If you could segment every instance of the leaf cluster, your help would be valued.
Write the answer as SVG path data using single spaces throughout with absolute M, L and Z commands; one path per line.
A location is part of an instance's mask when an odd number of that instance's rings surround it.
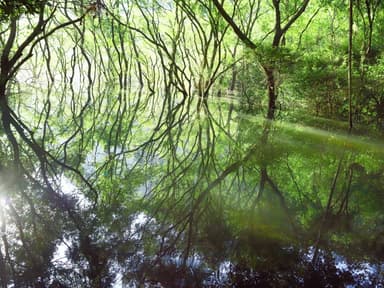
M 23 14 L 33 14 L 38 13 L 39 9 L 46 1 L 44 0 L 21 0 L 17 1 L 11 0 L 2 0 L 4 1 L 0 1 L 0 20 L 1 22 L 9 20 L 11 18 L 18 17 Z

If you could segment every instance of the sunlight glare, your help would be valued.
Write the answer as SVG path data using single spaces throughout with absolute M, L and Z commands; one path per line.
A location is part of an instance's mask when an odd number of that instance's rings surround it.
M 6 196 L 6 191 L 3 186 L 3 185 L 0 184 L 0 224 L 1 222 L 2 224 L 5 219 L 5 210 L 7 206 L 8 201 L 9 201 Z

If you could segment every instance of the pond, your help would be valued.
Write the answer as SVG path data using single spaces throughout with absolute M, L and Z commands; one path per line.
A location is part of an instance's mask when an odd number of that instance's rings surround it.
M 7 270 L 17 287 L 126 287 L 381 287 L 384 279 L 384 142 L 379 133 L 357 126 L 350 134 L 342 121 L 282 112 L 274 121 L 267 120 L 259 113 L 245 113 L 239 105 L 231 100 L 216 100 L 196 109 L 193 101 L 186 109 L 174 110 L 167 116 L 162 109 L 134 114 L 131 119 L 119 119 L 122 123 L 119 131 L 105 135 L 110 115 L 105 114 L 94 120 L 92 133 L 83 135 L 80 141 L 69 145 L 69 140 L 54 142 L 51 151 L 72 155 L 75 145 L 82 145 L 83 155 L 65 160 L 78 170 L 64 170 L 56 178 L 58 194 L 38 185 L 22 184 L 18 193 L 14 182 L 3 172 L 2 190 L 7 191 L 8 199 L 2 201 L 3 228 L 7 236 L 2 242 L 9 244 L 16 268 Z M 53 133 L 67 137 L 60 126 L 76 131 L 76 126 L 67 128 L 64 120 L 58 123 Z
M 116 254 L 116 287 L 127 285 L 153 287 L 379 287 L 383 283 L 384 231 L 384 142 L 378 137 L 367 137 L 363 130 L 350 133 L 339 122 L 318 118 L 300 120 L 300 124 L 290 121 L 293 117 L 287 115 L 273 121 L 245 113 L 230 104 L 211 105 L 192 113 L 173 126 L 162 128 L 161 137 L 147 145 L 132 157 L 125 159 L 129 168 L 122 178 L 131 183 L 133 194 L 141 196 L 139 201 L 132 200 L 125 233 L 121 234 L 123 216 L 117 211 L 128 211 L 120 203 L 128 203 L 126 198 L 108 196 L 117 209 L 115 216 L 100 221 L 107 227 L 94 239 L 95 243 L 110 233 L 123 244 L 109 249 Z

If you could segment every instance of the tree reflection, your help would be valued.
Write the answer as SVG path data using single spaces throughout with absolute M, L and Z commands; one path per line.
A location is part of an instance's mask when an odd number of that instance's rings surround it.
M 278 82 L 274 75 L 278 67 L 264 67 L 272 101 L 263 115 L 252 115 L 254 109 L 246 109 L 242 95 L 236 95 L 237 76 L 251 72 L 250 64 L 239 66 L 248 51 L 238 52 L 239 40 L 233 45 L 228 22 L 214 9 L 219 3 L 201 0 L 168 2 L 114 1 L 103 8 L 103 15 L 89 15 L 90 11 L 71 2 L 38 1 L 37 10 L 10 16 L 9 24 L 0 22 L 2 43 L 0 91 L 1 128 L 0 133 L 0 198 L 5 199 L 0 208 L 0 287 L 112 287 L 118 278 L 124 285 L 178 287 L 322 287 L 369 283 L 357 275 L 366 263 L 375 270 L 367 276 L 373 285 L 382 281 L 383 243 L 383 197 L 384 177 L 382 144 L 374 145 L 362 137 L 293 125 L 276 118 Z M 248 13 L 242 4 L 233 6 L 233 13 L 247 30 L 243 36 L 248 39 L 259 15 L 261 0 L 247 3 L 255 13 Z M 296 21 L 306 4 L 291 18 Z M 36 80 L 43 74 L 46 84 Z M 276 13 L 282 8 L 274 1 Z
M 241 287 L 251 287 L 255 285 L 271 285 L 266 287 L 292 286 L 305 287 L 318 283 L 322 287 L 326 285 L 341 285 L 365 283 L 366 279 L 359 279 L 354 272 L 369 252 L 359 248 L 362 242 L 354 238 L 357 232 L 360 236 L 362 216 L 353 211 L 364 209 L 355 197 L 362 194 L 357 188 L 363 174 L 362 165 L 349 160 L 355 160 L 355 151 L 347 152 L 348 158 L 338 159 L 342 145 L 320 160 L 317 153 L 310 155 L 294 147 L 287 147 L 284 139 L 280 143 L 278 129 L 269 124 L 267 143 L 262 131 L 258 144 L 240 144 L 249 148 L 244 151 L 236 149 L 220 139 L 221 126 L 216 126 L 222 119 L 203 119 L 198 125 L 194 120 L 190 130 L 184 126 L 184 131 L 191 136 L 195 130 L 196 140 L 184 152 L 192 161 L 180 161 L 181 150 L 176 157 L 167 158 L 166 164 L 176 168 L 162 178 L 156 189 L 165 189 L 154 194 L 161 197 L 148 197 L 149 213 L 157 211 L 154 216 L 161 223 L 170 223 L 166 227 L 160 226 L 155 235 L 161 235 L 159 252 L 155 256 L 156 261 L 144 265 L 148 270 L 150 281 L 158 281 L 169 287 L 207 285 L 209 279 L 217 286 L 233 285 Z M 224 261 L 234 262 L 224 281 L 207 277 Z M 335 252 L 350 257 L 350 267 L 341 270 Z M 205 263 L 199 272 L 188 260 L 198 253 Z M 296 178 L 294 168 L 306 166 L 310 175 L 304 179 Z M 262 122 L 253 126 L 252 131 L 265 128 Z M 273 176 L 261 171 L 268 171 L 266 167 L 273 167 Z M 170 271 L 177 272 L 181 279 L 164 275 L 173 275 Z M 311 148 L 313 139 L 308 139 L 308 150 L 316 151 Z M 260 187 L 264 177 L 264 192 L 260 193 Z M 221 151 L 226 151 L 226 158 L 218 156 Z M 375 272 L 371 280 L 381 278 Z M 247 135 L 239 135 L 236 144 L 242 138 Z M 351 169 L 357 169 L 355 179 Z M 279 151 L 269 156 L 266 152 Z M 300 187 L 312 187 L 312 191 Z M 205 117 L 215 117 L 210 113 Z M 193 274 L 195 282 L 190 282 Z M 365 207 L 371 212 L 372 207 Z

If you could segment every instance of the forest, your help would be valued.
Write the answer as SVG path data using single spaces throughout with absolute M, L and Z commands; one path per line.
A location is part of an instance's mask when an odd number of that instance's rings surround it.
M 384 275 L 384 0 L 0 0 L 0 288 L 36 288 L 211 287 L 383 287 Z

